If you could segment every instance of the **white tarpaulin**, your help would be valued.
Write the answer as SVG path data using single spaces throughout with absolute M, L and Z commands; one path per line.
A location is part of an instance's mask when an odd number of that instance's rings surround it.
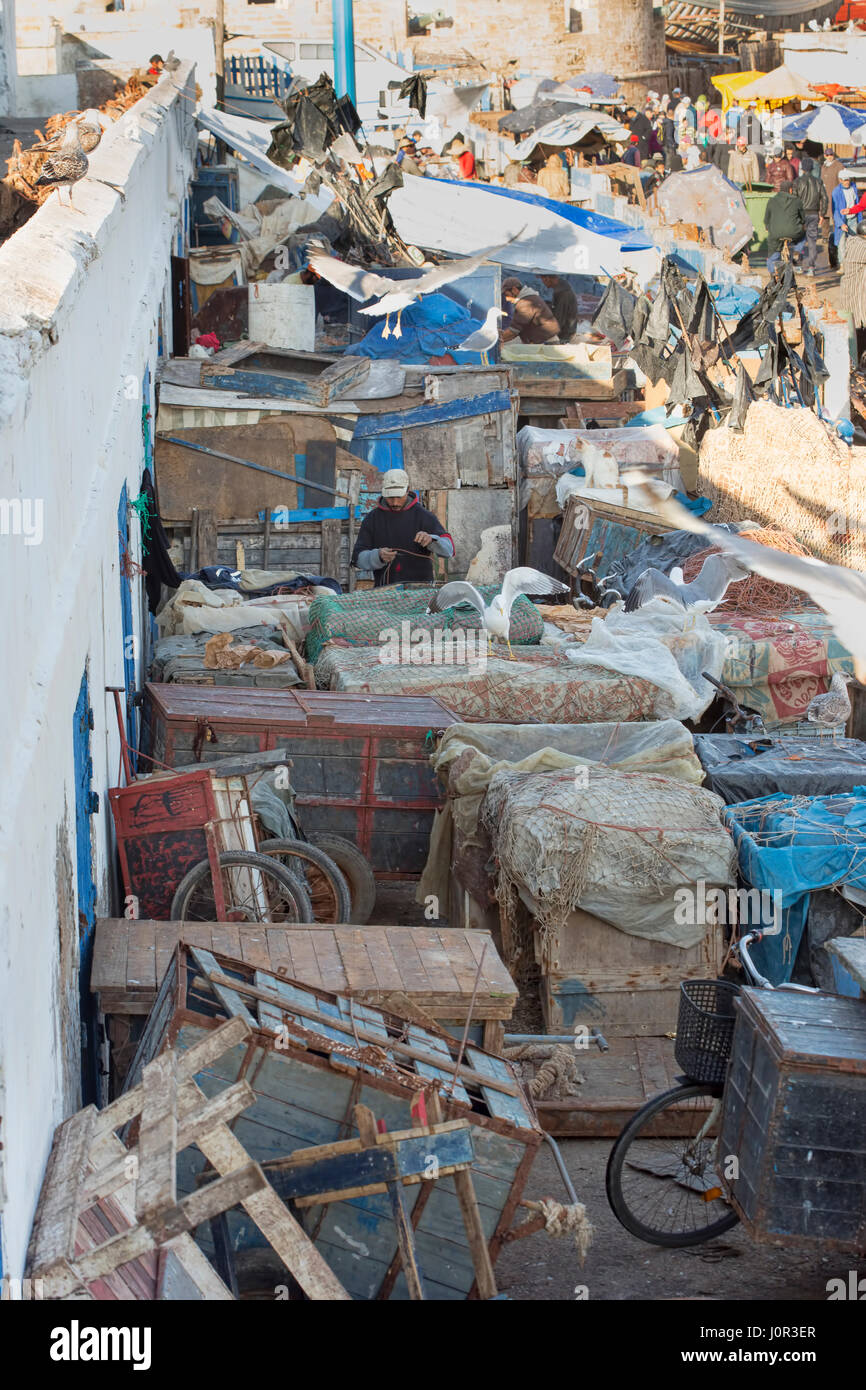
M 410 245 L 467 256 L 517 237 L 497 259 L 509 267 L 555 272 L 617 275 L 626 267 L 634 269 L 643 285 L 659 270 L 660 258 L 650 239 L 611 219 L 537 196 L 472 182 L 457 182 L 405 175 L 403 187 L 392 192 L 388 205 L 399 235 Z
M 428 144 L 438 153 L 459 132 L 465 130 L 470 112 L 476 108 L 488 86 L 487 82 L 474 84 L 442 86 L 431 82 L 428 88 L 423 144 Z M 413 125 L 417 113 L 413 113 L 411 121 L 406 124 Z
M 275 163 L 266 156 L 271 143 L 271 126 L 264 122 L 219 111 L 211 107 L 203 107 L 195 114 L 198 124 L 215 135 L 266 177 L 270 183 L 297 197 L 303 196 L 310 205 L 316 208 L 318 214 L 324 213 L 333 201 L 333 194 L 323 185 L 316 195 L 305 194 L 302 183 L 285 169 Z
M 630 130 L 614 119 L 594 110 L 578 110 L 557 118 L 538 129 L 515 147 L 512 154 L 512 160 L 526 160 L 538 145 L 563 147 L 572 145 L 596 129 L 605 140 L 629 142 Z

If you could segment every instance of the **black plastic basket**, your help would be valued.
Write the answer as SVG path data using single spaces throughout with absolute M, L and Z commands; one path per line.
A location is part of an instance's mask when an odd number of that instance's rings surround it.
M 706 1083 L 723 1083 L 731 1049 L 735 1019 L 735 1000 L 740 986 L 721 980 L 689 980 L 681 983 L 678 1019 L 674 1053 L 678 1064 L 690 1079 Z

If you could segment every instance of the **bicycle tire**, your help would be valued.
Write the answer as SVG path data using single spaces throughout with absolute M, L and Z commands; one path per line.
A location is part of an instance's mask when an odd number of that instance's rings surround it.
M 667 1129 L 685 1128 L 689 1121 L 682 1107 L 687 1101 L 718 1100 L 721 1093 L 719 1087 L 689 1081 L 661 1094 L 644 1105 L 625 1126 L 611 1150 L 606 1171 L 606 1190 L 609 1203 L 618 1220 L 630 1233 L 647 1242 L 670 1248 L 679 1248 L 703 1243 L 720 1235 L 736 1224 L 739 1218 L 731 1207 L 704 1224 L 675 1227 L 669 1221 L 664 1229 L 660 1219 L 663 1214 L 670 1217 L 672 1200 L 683 1219 L 687 1212 L 710 1214 L 710 1207 L 725 1207 L 719 1183 L 719 1196 L 708 1199 L 706 1187 L 702 1196 L 697 1185 L 710 1181 L 700 1164 L 710 1162 L 712 1141 L 706 1139 L 699 1141 L 708 1147 L 687 1158 L 676 1152 L 676 1145 L 687 1150 L 689 1141 L 693 1143 L 700 1127 L 697 1123 L 692 1139 L 650 1136 L 647 1131 L 663 1112 L 679 1105 L 680 1110 Z M 623 1179 L 627 1167 L 650 1178 L 645 1190 L 658 1199 L 638 1216 L 634 1192 L 641 1177 L 633 1181 L 630 1177 L 625 1191 Z M 693 1119 L 706 1119 L 706 1108 L 693 1106 Z M 637 1142 L 654 1146 L 646 1154 L 633 1152 Z M 648 1222 L 650 1211 L 656 1214 L 655 1225 Z M 711 1192 L 716 1190 L 717 1178 L 713 1172 Z
M 259 842 L 259 853 L 274 859 L 304 883 L 312 906 L 313 916 L 310 920 L 329 924 L 346 923 L 351 920 L 351 900 L 349 887 L 340 869 L 325 851 L 303 840 L 276 838 Z
M 314 832 L 310 838 L 312 843 L 323 850 L 337 865 L 347 882 L 351 900 L 351 914 L 346 920 L 355 925 L 364 925 L 368 923 L 374 910 L 376 901 L 376 880 L 368 860 L 352 841 L 328 832 Z
M 280 864 L 267 856 L 243 851 L 229 851 L 219 854 L 220 869 L 251 867 L 270 877 L 279 890 L 278 902 L 282 902 L 290 910 L 277 918 L 253 916 L 245 904 L 226 903 L 229 920 L 309 922 L 313 920 L 311 903 L 305 887 L 299 880 Z M 180 882 L 173 897 L 171 909 L 172 921 L 216 921 L 216 911 L 213 901 L 213 886 L 210 860 L 206 858 L 192 867 Z M 202 905 L 196 913 L 192 911 L 197 891 L 202 893 Z M 211 895 L 208 899 L 206 886 L 209 880 Z M 245 913 L 240 917 L 233 915 L 239 912 Z

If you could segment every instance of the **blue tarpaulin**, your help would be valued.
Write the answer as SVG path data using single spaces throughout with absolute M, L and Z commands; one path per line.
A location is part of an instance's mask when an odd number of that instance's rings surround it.
M 402 337 L 383 337 L 384 316 L 376 320 L 368 333 L 352 350 L 355 355 L 373 358 L 393 358 L 405 361 L 416 362 L 450 353 L 458 364 L 482 364 L 482 355 L 477 352 L 455 352 L 457 345 L 484 325 L 470 315 L 466 309 L 444 294 L 433 293 L 407 308 L 401 315 Z M 390 323 L 393 331 L 395 317 L 392 313 Z
M 866 890 L 866 787 L 860 786 L 848 793 L 819 797 L 773 795 L 733 805 L 723 812 L 737 848 L 740 877 L 750 886 L 771 894 L 779 891 L 782 919 L 780 935 L 765 936 L 752 952 L 756 965 L 774 985 L 789 980 L 807 919 L 810 892 L 843 884 Z

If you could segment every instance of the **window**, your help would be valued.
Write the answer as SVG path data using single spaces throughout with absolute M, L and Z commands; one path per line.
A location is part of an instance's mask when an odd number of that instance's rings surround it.
M 333 46 L 329 43 L 300 43 L 299 48 L 299 58 L 302 60 L 327 60 L 333 58 Z
M 583 26 L 583 19 L 581 11 L 568 5 L 567 14 L 567 31 L 570 33 L 578 33 L 582 32 Z

